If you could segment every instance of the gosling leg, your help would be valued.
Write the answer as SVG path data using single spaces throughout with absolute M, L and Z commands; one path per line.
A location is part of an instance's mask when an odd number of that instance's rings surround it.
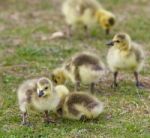
M 93 95 L 95 91 L 95 84 L 96 83 L 92 82 L 90 87 L 90 91 Z
M 22 115 L 22 123 L 21 124 L 23 125 L 30 126 L 30 124 L 31 123 L 27 122 L 27 115 L 28 117 L 27 112 L 24 112 Z
M 114 72 L 113 76 L 114 75 L 113 87 L 117 87 L 118 86 L 117 81 L 118 72 L 116 72 L 118 71 Z
M 106 35 L 109 35 L 110 34 L 110 30 L 108 29 L 105 30 Z
M 136 83 L 136 87 L 141 88 L 145 86 L 143 84 L 139 82 L 138 72 L 134 72 L 135 79 Z
M 67 28 L 67 32 L 66 30 L 67 37 L 71 37 L 72 35 L 72 25 L 68 25 Z
M 76 81 L 75 87 L 75 91 L 79 91 L 80 89 L 80 81 Z
M 47 109 L 44 113 L 45 113 L 45 116 L 44 121 L 49 124 L 50 123 L 55 123 L 55 121 L 51 118 L 49 117 Z
M 85 32 L 85 36 L 88 37 L 90 36 L 89 33 L 88 27 L 85 25 L 83 27 Z

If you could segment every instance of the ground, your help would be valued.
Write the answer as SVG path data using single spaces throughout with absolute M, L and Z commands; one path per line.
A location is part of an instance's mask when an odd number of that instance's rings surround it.
M 6 0 L 0 2 L 0 77 L 0 137 L 5 138 L 37 137 L 48 138 L 105 138 L 150 138 L 150 132 L 150 69 L 150 33 L 149 29 L 150 23 L 150 8 L 150 0 L 132 0 L 128 1 L 124 0 L 100 0 L 103 6 L 113 12 L 117 18 L 117 22 L 110 35 L 106 36 L 101 28 L 92 29 L 91 37 L 85 37 L 81 30 L 77 30 L 72 38 L 64 39 L 50 40 L 49 38 L 52 33 L 65 28 L 65 23 L 60 10 L 61 2 L 57 0 Z M 104 61 L 108 50 L 108 47 L 104 44 L 112 38 L 115 33 L 120 31 L 124 31 L 128 33 L 132 36 L 132 39 L 142 45 L 146 55 L 145 64 L 140 76 L 141 82 L 145 84 L 145 89 L 137 89 L 134 85 L 134 75 L 121 73 L 119 79 L 119 87 L 113 90 L 110 86 L 112 82 L 112 75 L 103 81 L 99 87 L 101 91 L 95 95 L 105 103 L 105 109 L 98 119 L 85 122 L 66 120 L 68 119 L 59 119 L 57 124 L 51 124 L 47 125 L 42 122 L 42 114 L 36 113 L 31 113 L 30 115 L 31 127 L 20 126 L 21 118 L 18 106 L 16 92 L 19 85 L 23 80 L 40 76 L 50 76 L 51 71 L 56 67 L 60 66 L 62 62 L 76 52 L 86 49 L 98 53 Z

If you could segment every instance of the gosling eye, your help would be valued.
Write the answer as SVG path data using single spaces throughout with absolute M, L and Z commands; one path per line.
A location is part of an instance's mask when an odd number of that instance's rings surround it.
M 115 41 L 116 43 L 120 43 L 120 41 L 118 40 Z
M 47 87 L 46 86 L 44 90 L 47 90 L 49 88 Z

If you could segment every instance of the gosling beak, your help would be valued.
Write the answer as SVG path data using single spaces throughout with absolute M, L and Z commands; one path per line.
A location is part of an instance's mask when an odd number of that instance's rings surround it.
M 105 31 L 106 35 L 109 35 L 110 33 L 110 29 L 106 29 Z
M 40 90 L 38 96 L 41 97 L 45 94 L 44 93 L 42 89 L 41 92 Z
M 109 46 L 114 46 L 114 41 L 110 41 L 105 44 Z

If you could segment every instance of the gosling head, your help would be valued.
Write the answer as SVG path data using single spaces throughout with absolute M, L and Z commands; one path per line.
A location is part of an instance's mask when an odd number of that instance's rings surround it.
M 50 96 L 52 92 L 52 86 L 53 88 L 52 83 L 48 78 L 42 77 L 44 78 L 40 78 L 37 83 L 37 93 L 39 97 L 43 97 Z
M 115 16 L 111 13 L 107 11 L 103 10 L 99 10 L 96 14 L 97 20 L 100 26 L 105 30 L 106 34 L 109 34 L 112 27 L 114 26 L 115 22 Z
M 55 70 L 54 70 L 51 76 L 52 77 L 52 81 L 56 84 L 58 85 L 63 84 L 65 83 L 66 79 L 65 73 L 64 70 L 65 69 L 59 68 Z
M 125 33 L 119 33 L 115 35 L 113 39 L 109 42 L 106 44 L 109 46 L 114 46 L 119 48 L 120 49 L 127 50 L 125 49 L 130 49 L 131 45 L 131 39 L 129 35 Z

